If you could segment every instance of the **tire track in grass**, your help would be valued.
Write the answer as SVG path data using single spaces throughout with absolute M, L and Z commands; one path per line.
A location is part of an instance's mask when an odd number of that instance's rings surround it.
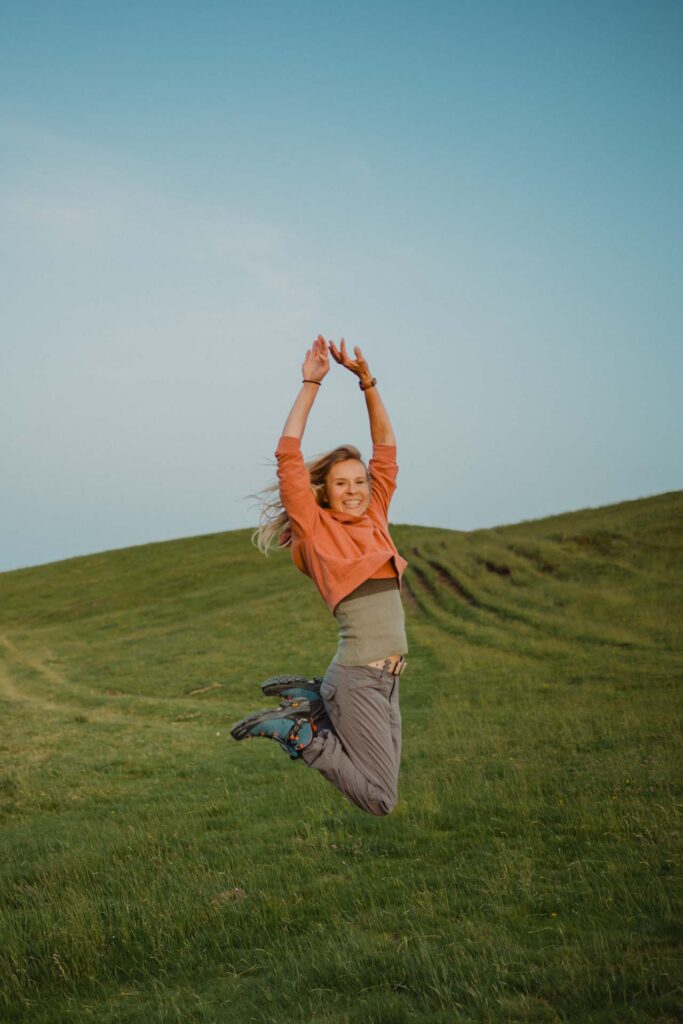
M 422 554 L 417 548 L 413 548 L 413 555 L 420 558 L 436 572 L 439 583 L 458 598 L 459 603 L 463 601 L 478 612 L 491 617 L 501 624 L 516 623 L 528 630 L 531 639 L 553 640 L 571 648 L 577 643 L 606 648 L 652 650 L 651 645 L 643 645 L 629 637 L 601 635 L 588 631 L 577 622 L 574 630 L 569 629 L 565 620 L 560 621 L 541 610 L 533 609 L 527 612 L 522 612 L 504 602 L 498 603 L 477 597 L 467 589 L 449 568 L 437 560 Z M 424 578 L 426 587 L 436 603 L 446 612 L 452 614 L 452 610 L 444 600 L 439 588 L 427 576 L 424 570 L 413 564 L 413 568 L 418 568 L 420 576 Z M 490 628 L 491 618 L 488 623 L 479 621 L 480 628 Z
M 413 589 L 409 581 L 404 573 L 401 583 L 401 590 L 403 599 L 408 610 L 418 617 L 423 617 L 424 614 L 421 606 L 418 601 Z
M 414 589 L 415 597 L 426 619 L 445 635 L 474 646 L 486 646 L 504 653 L 519 654 L 519 641 L 506 630 L 500 622 L 481 623 L 470 618 L 466 620 L 455 615 L 452 609 L 448 608 L 440 597 L 437 588 L 424 569 L 413 561 L 407 571 L 418 584 Z M 546 656 L 545 652 L 538 653 L 526 647 L 524 653 L 535 658 L 542 658 Z
M 525 644 L 524 653 L 537 660 L 557 653 L 558 648 L 570 651 L 575 649 L 577 643 L 586 643 L 593 646 L 619 648 L 623 646 L 623 641 L 582 634 L 570 635 L 558 623 L 554 626 L 542 619 L 538 621 L 513 610 L 504 611 L 478 598 L 474 598 L 476 603 L 473 607 L 458 594 L 458 604 L 467 606 L 468 611 L 465 616 L 456 615 L 452 606 L 444 597 L 444 588 L 437 586 L 424 570 L 413 562 L 411 567 L 422 587 L 421 605 L 427 617 L 444 632 L 461 639 L 474 646 L 487 646 L 502 653 L 520 654 L 520 642 Z M 424 558 L 424 562 L 434 569 L 431 560 Z M 524 632 L 513 629 L 514 624 L 523 628 Z
M 63 694 L 75 699 L 73 706 L 65 702 L 57 703 L 50 699 L 27 693 L 17 686 L 17 681 L 5 665 L 0 678 L 4 692 L 12 702 L 28 704 L 50 711 L 58 711 L 69 714 L 82 712 L 91 718 L 130 724 L 133 719 L 149 723 L 149 715 L 136 714 L 134 705 L 141 704 L 166 713 L 170 708 L 177 715 L 187 716 L 189 711 L 203 710 L 206 706 L 188 698 L 178 698 L 164 699 L 128 693 L 117 693 L 109 696 L 99 691 L 88 691 L 68 681 L 62 673 L 21 651 L 5 633 L 0 636 L 0 650 L 4 649 L 5 656 L 22 669 L 27 669 L 42 678 L 49 688 L 48 692 L 55 688 Z M 161 714 L 154 719 L 155 725 L 169 728 L 188 718 L 170 720 Z M 125 714 L 115 707 L 122 704 L 124 700 L 128 702 Z M 226 711 L 222 707 L 221 715 Z
M 63 676 L 51 667 L 43 664 L 28 656 L 17 648 L 7 635 L 0 635 L 0 647 L 4 649 L 5 656 L 11 665 L 12 661 L 21 668 L 27 669 L 46 680 L 48 687 L 56 687 L 63 691 L 68 691 L 74 696 L 81 697 L 74 687 L 67 683 Z M 9 672 L 6 664 L 2 669 L 3 686 L 6 692 L 12 695 L 13 700 L 40 706 L 47 710 L 70 710 L 62 703 L 55 703 L 51 700 L 47 700 L 17 687 L 15 680 Z
M 436 586 L 422 567 L 413 561 L 406 571 L 407 581 L 413 580 L 416 585 L 408 582 L 415 600 L 423 617 L 439 629 L 442 633 L 451 637 L 457 637 L 470 643 L 480 645 L 482 641 L 478 634 L 474 639 L 472 632 L 465 627 L 463 620 L 454 615 L 452 610 L 446 607 L 440 597 Z M 502 650 L 508 650 L 505 646 L 501 647 L 497 640 L 488 642 L 491 647 L 497 647 Z M 477 629 L 488 629 L 485 625 L 477 624 Z M 414 548 L 413 554 L 417 553 Z
M 52 700 L 30 693 L 18 686 L 9 666 L 0 662 L 0 694 L 12 703 L 43 711 L 65 715 L 83 714 L 90 720 L 98 720 L 123 724 L 130 723 L 132 716 L 118 714 L 111 705 L 99 706 L 86 705 L 81 703 L 72 705 Z M 35 673 L 51 676 L 53 681 L 63 682 L 62 677 L 52 669 L 24 656 L 7 636 L 0 636 L 0 644 L 11 658 L 22 667 L 27 667 Z M 73 696 L 80 697 L 74 691 Z
M 458 579 L 440 562 L 425 557 L 425 561 L 434 569 L 440 582 L 468 604 L 473 607 L 479 607 L 479 603 L 472 593 L 466 589 Z
M 0 664 L 0 696 L 13 704 L 20 704 L 36 706 L 45 711 L 64 711 L 63 705 L 52 703 L 54 702 L 44 701 L 37 697 L 24 693 L 17 688 L 5 665 Z

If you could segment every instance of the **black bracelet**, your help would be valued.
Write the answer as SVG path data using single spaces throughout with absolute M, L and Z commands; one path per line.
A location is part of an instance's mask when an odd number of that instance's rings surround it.
M 362 392 L 368 390 L 373 387 L 377 385 L 377 379 L 373 377 L 372 380 L 364 385 L 362 381 L 359 381 L 359 386 Z
M 301 383 L 313 383 L 320 387 L 322 382 L 318 381 L 312 380 L 307 379 L 303 379 Z

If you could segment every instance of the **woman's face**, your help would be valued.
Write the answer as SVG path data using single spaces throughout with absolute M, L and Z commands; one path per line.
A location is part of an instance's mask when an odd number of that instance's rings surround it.
M 326 491 L 327 503 L 331 509 L 360 516 L 367 510 L 370 502 L 370 486 L 365 466 L 360 460 L 350 459 L 334 464 L 328 473 L 326 481 Z

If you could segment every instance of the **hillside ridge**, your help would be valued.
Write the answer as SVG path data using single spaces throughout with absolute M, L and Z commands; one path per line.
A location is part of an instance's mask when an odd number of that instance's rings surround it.
M 479 536 L 523 527 L 549 525 L 579 517 L 602 515 L 608 516 L 624 512 L 638 512 L 644 509 L 653 509 L 664 502 L 668 504 L 671 500 L 681 503 L 681 515 L 683 519 L 683 490 L 676 490 L 599 506 L 590 506 L 537 518 L 525 519 L 512 523 L 503 523 L 493 526 L 461 530 L 452 527 L 428 526 L 417 524 L 390 522 L 390 529 L 408 529 L 441 531 L 459 536 Z M 213 531 L 206 533 L 153 541 L 102 550 L 0 572 L 0 580 L 14 574 L 30 572 L 84 560 L 143 550 L 206 540 L 213 540 L 220 537 L 251 535 L 254 526 L 224 531 Z

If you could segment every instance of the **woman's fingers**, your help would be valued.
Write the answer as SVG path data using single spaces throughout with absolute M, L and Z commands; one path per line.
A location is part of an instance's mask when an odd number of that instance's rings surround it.
M 327 343 L 322 335 L 318 335 L 313 343 L 311 348 L 307 353 L 307 358 L 319 364 L 325 371 L 329 365 L 327 349 Z
M 332 340 L 330 340 L 329 345 L 329 349 L 333 357 L 338 364 L 342 364 L 343 362 L 341 354 Z
M 355 360 L 350 357 L 347 351 L 345 339 L 341 337 L 339 349 L 332 339 L 327 343 L 326 354 L 329 352 L 337 363 L 354 372 L 357 372 L 361 365 L 365 366 L 365 361 L 359 346 L 354 346 Z
M 346 348 L 346 343 L 344 337 L 341 340 L 341 353 L 343 365 L 348 369 L 352 369 L 353 363 L 348 354 Z

